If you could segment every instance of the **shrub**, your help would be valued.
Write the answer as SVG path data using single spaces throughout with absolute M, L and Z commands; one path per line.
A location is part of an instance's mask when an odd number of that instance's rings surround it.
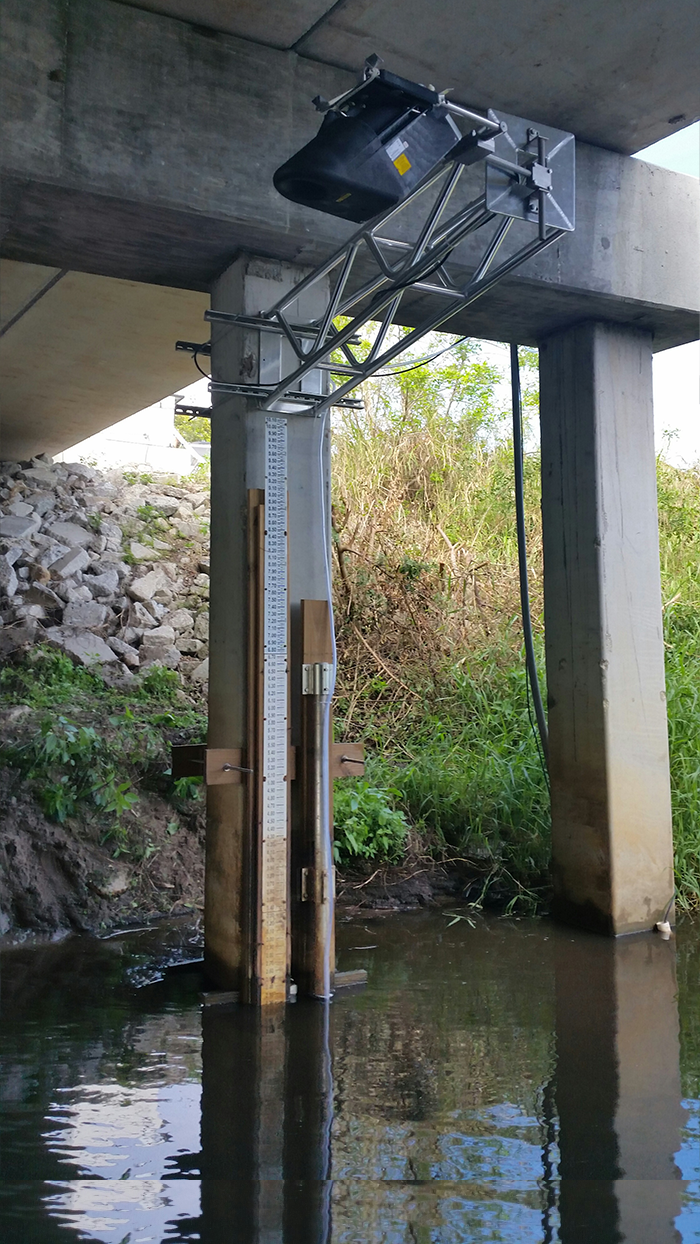
M 337 784 L 334 796 L 334 854 L 336 862 L 341 863 L 360 858 L 394 861 L 402 856 L 408 829 L 404 814 L 392 806 L 391 800 L 398 793 L 390 789 L 379 789 L 370 785 L 367 780 L 346 780 L 341 784 Z

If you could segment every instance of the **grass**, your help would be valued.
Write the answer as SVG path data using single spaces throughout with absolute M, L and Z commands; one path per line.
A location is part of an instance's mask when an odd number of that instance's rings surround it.
M 658 480 L 661 572 L 666 650 L 666 673 L 677 889 L 681 908 L 688 910 L 700 909 L 700 688 L 700 475 L 697 470 L 678 470 L 659 460 Z
M 366 778 L 391 808 L 403 811 L 426 850 L 470 859 L 483 876 L 485 896 L 531 911 L 546 903 L 549 890 L 550 818 L 548 790 L 530 720 L 519 610 L 511 444 L 507 419 L 499 408 L 495 377 L 469 342 L 442 364 L 364 386 L 364 411 L 339 412 L 334 423 L 334 534 L 337 575 L 335 607 L 340 662 L 336 719 L 337 737 L 365 739 L 371 751 Z M 700 475 L 694 470 L 677 470 L 659 459 L 658 478 L 661 562 L 678 905 L 686 910 L 700 909 Z M 525 461 L 526 505 L 533 621 L 541 657 L 543 643 L 539 458 L 531 451 Z M 527 414 L 532 422 L 537 402 L 534 352 L 524 352 Z

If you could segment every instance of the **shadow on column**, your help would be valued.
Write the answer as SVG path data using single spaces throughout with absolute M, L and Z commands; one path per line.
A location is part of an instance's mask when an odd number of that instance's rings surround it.
M 328 1007 L 318 1003 L 301 1003 L 269 1013 L 243 1006 L 227 1012 L 205 1011 L 203 1022 L 203 1077 L 201 1143 L 201 1239 L 204 1244 L 325 1244 L 330 1240 L 330 1189 L 329 1174 L 332 1089 L 328 1043 Z
M 685 1114 L 680 1102 L 679 1041 L 674 943 L 649 935 L 612 940 L 578 935 L 574 940 L 563 932 L 558 939 L 556 962 L 556 1024 L 557 1046 L 556 1103 L 560 1129 L 560 1211 L 562 1244 L 677 1244 L 681 1238 L 674 1226 L 685 1185 L 674 1162 Z

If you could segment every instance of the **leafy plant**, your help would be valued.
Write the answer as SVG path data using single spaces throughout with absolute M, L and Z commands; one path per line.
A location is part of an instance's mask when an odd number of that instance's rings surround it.
M 340 863 L 359 858 L 394 861 L 401 858 L 408 830 L 408 826 L 404 814 L 392 806 L 391 800 L 398 792 L 371 786 L 367 780 L 360 779 L 349 782 L 337 783 L 334 795 L 334 854 L 336 861 Z
M 203 786 L 203 779 L 200 777 L 184 777 L 173 781 L 173 788 L 178 799 L 185 800 L 196 800 L 201 798 Z
M 209 417 L 195 416 L 190 416 L 182 414 L 175 414 L 175 427 L 188 443 L 209 443 L 211 439 L 211 422 Z
M 47 719 L 42 722 L 39 735 L 23 746 L 6 750 L 7 757 L 31 781 L 36 781 L 38 798 L 47 816 L 60 822 L 75 814 L 80 804 L 92 805 L 99 813 L 118 822 L 122 814 L 134 806 L 138 798 L 129 780 L 124 781 L 118 771 L 118 760 L 109 744 L 90 726 L 77 725 L 60 715 L 57 720 Z
M 144 697 L 166 702 L 173 702 L 180 687 L 180 680 L 177 672 L 158 665 L 152 665 L 141 678 L 141 691 Z

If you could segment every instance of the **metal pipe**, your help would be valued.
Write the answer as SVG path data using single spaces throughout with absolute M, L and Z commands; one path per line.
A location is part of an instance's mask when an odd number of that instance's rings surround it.
M 390 328 L 404 292 L 402 288 L 390 304 L 387 310 L 384 318 L 377 333 L 366 361 L 367 363 L 371 363 L 381 349 L 383 343 Z
M 330 299 L 328 308 L 319 329 L 318 340 L 320 344 L 324 342 L 332 321 L 336 314 L 336 309 L 346 284 L 360 244 L 359 242 L 349 247 L 341 272 Z
M 371 303 L 362 316 L 357 316 L 339 332 L 329 345 L 318 347 L 309 354 L 305 363 L 283 381 L 269 398 L 265 409 L 269 409 L 282 396 L 286 388 L 293 384 L 315 366 L 317 360 L 327 357 L 335 348 L 339 348 L 355 334 L 359 328 L 370 319 L 375 318 L 391 303 L 399 288 L 409 287 L 419 276 L 427 276 L 436 263 L 434 251 L 439 248 L 437 241 L 426 256 L 415 266 L 416 270 L 413 276 L 403 275 L 401 281 L 397 281 L 387 290 L 382 291 Z M 449 237 L 444 237 L 441 243 L 443 254 L 454 248 L 463 238 L 493 218 L 493 213 L 485 212 L 480 215 L 471 215 L 461 223 Z M 351 303 L 365 295 L 359 293 L 352 296 Z M 376 284 L 382 285 L 387 278 L 382 277 Z M 443 316 L 439 322 L 448 317 Z
M 511 176 L 516 176 L 519 180 L 528 181 L 531 175 L 530 169 L 495 155 L 488 155 L 485 159 L 485 163 L 490 166 L 498 169 Z
M 284 336 L 284 330 L 281 324 L 275 320 L 268 320 L 267 316 L 252 316 L 218 311 L 206 310 L 204 314 L 204 319 L 209 322 L 217 322 L 234 324 L 242 328 L 261 331 L 268 331 Z M 311 324 L 292 324 L 288 326 L 299 336 L 315 340 L 318 335 L 318 326 Z
M 300 992 L 320 998 L 328 996 L 328 968 L 326 962 L 332 908 L 331 893 L 332 878 L 326 863 L 327 849 L 325 815 L 326 804 L 324 783 L 328 778 L 324 771 L 324 733 L 326 726 L 325 698 L 322 688 L 325 666 L 319 663 L 313 666 L 314 694 L 302 694 L 302 754 L 303 862 L 301 874 L 301 907 L 304 930 L 305 951 L 303 969 L 306 979 L 298 981 Z
M 451 303 L 431 317 L 379 357 L 365 372 L 363 379 L 367 379 L 394 358 L 430 332 L 438 328 L 460 310 L 478 299 L 512 269 L 519 266 L 557 240 L 565 231 L 560 229 L 554 231 L 543 240 L 537 239 L 500 265 L 496 270 L 475 285 L 469 284 L 461 295 L 454 298 Z M 316 415 L 321 416 L 327 408 L 335 404 L 356 386 L 357 380 L 342 385 L 322 403 L 316 409 Z
M 442 214 L 454 191 L 463 171 L 463 164 L 458 164 L 453 166 L 445 185 L 433 206 L 415 244 L 411 258 L 412 263 L 419 260 L 428 244 Z
M 478 282 L 484 277 L 490 266 L 499 248 L 513 223 L 513 217 L 505 217 L 499 224 L 493 237 L 486 251 L 472 277 L 470 284 Z
M 501 131 L 501 123 L 489 119 L 455 102 L 445 98 L 442 102 L 449 112 L 470 121 L 476 126 L 483 127 L 494 133 Z
M 510 350 L 512 401 L 513 442 L 516 520 L 519 578 L 522 620 L 527 671 L 545 763 L 548 758 L 548 730 L 541 693 L 535 657 L 529 594 L 524 503 L 524 475 L 522 425 L 522 407 L 518 347 L 516 343 L 511 343 Z

